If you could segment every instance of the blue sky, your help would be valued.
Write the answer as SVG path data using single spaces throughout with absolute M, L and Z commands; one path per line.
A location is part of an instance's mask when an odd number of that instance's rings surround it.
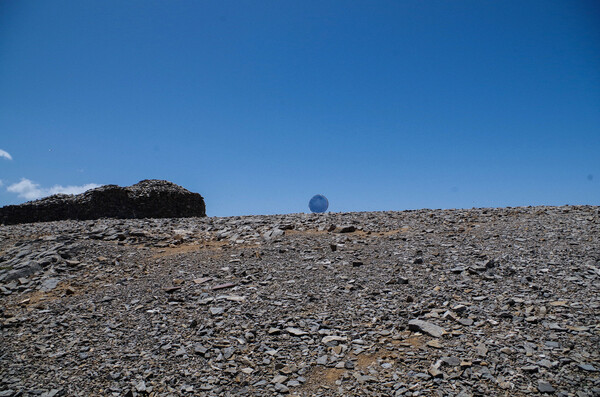
M 148 178 L 167 179 L 204 195 L 210 216 L 307 212 L 309 198 L 320 192 L 328 197 L 331 211 L 358 211 L 539 205 L 600 204 L 600 3 L 596 1 L 153 1 L 54 1 L 4 0 L 0 4 L 0 204 L 19 204 L 31 198 L 63 191 L 74 193 L 99 184 L 129 185 Z

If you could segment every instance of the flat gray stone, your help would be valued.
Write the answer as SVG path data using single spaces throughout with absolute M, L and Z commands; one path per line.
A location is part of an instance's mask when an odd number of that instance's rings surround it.
M 438 338 L 444 335 L 447 332 L 443 328 L 432 323 L 417 319 L 409 320 L 409 329 L 413 331 L 417 331 L 421 332 L 426 333 L 434 337 Z
M 138 384 L 137 383 L 135 387 L 138 392 L 145 392 L 146 390 L 146 386 L 145 381 L 141 380 Z
M 271 383 L 276 384 L 281 384 L 287 380 L 288 378 L 287 376 L 281 375 L 276 375 L 271 381 Z
M 40 289 L 45 292 L 51 291 L 51 290 L 55 289 L 60 281 L 58 278 L 50 278 L 42 281 Z
M 371 382 L 375 382 L 378 380 L 374 377 L 369 375 L 363 375 L 356 373 L 355 372 L 354 376 L 359 383 Z
M 280 383 L 276 383 L 274 386 L 275 390 L 279 392 L 280 393 L 287 393 L 289 392 L 289 388 L 286 386 Z
M 555 392 L 555 390 L 550 383 L 547 382 L 542 380 L 539 380 L 538 383 L 538 391 L 542 393 L 551 393 Z
M 39 272 L 43 269 L 36 263 L 31 261 L 23 265 L 16 269 L 7 272 L 5 278 L 4 276 L 4 281 L 9 282 L 7 281 L 16 280 L 20 278 L 26 277 Z
M 306 335 L 309 333 L 307 332 L 297 328 L 291 327 L 289 327 L 285 330 L 290 334 L 296 336 L 301 336 Z
M 212 315 L 219 315 L 224 313 L 224 308 L 222 307 L 211 307 L 210 306 L 209 311 Z
M 449 366 L 459 366 L 461 361 L 460 360 L 459 358 L 455 357 L 442 357 L 441 360 L 443 363 Z
M 599 370 L 592 365 L 590 364 L 580 364 L 578 365 L 580 369 L 591 372 L 596 372 Z

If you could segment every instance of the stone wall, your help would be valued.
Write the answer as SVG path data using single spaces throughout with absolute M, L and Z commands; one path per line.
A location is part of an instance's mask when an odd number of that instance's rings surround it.
M 18 205 L 11 205 L 0 208 L 0 224 L 14 224 L 52 221 L 69 219 L 86 220 L 104 218 L 164 218 L 197 217 L 206 216 L 204 199 L 200 194 L 191 192 L 171 182 L 162 180 L 144 180 L 134 185 L 126 187 L 114 185 L 107 185 L 92 189 L 78 195 L 68 195 L 60 194 Z

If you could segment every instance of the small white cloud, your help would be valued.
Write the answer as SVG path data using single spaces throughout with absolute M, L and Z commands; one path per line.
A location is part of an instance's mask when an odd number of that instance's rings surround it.
M 19 197 L 29 200 L 33 200 L 52 195 L 61 193 L 64 194 L 78 194 L 97 187 L 102 186 L 94 183 L 87 184 L 80 186 L 69 186 L 55 185 L 49 188 L 43 188 L 38 184 L 31 181 L 23 177 L 20 182 L 11 185 L 7 187 L 7 191 L 18 194 Z
M 3 182 L 4 181 L 0 180 L 0 187 L 3 186 Z
M 102 185 L 98 184 L 91 183 L 79 186 L 72 186 L 74 185 L 67 186 L 55 185 L 47 190 L 48 195 L 59 194 L 59 193 L 66 194 L 79 194 L 91 189 L 96 188 Z
M 7 191 L 18 194 L 20 198 L 21 197 L 26 199 L 31 200 L 42 197 L 43 195 L 42 190 L 38 187 L 40 186 L 27 179 L 23 178 L 19 183 L 16 183 L 7 187 Z
M 3 157 L 9 160 L 12 160 L 12 156 L 7 152 L 1 149 L 0 150 L 0 157 Z

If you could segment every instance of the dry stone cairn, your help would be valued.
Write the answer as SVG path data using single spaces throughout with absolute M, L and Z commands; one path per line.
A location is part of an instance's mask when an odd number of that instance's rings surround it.
M 88 220 L 104 218 L 121 218 L 125 219 L 140 218 L 166 218 L 199 217 L 206 216 L 204 199 L 200 194 L 191 192 L 171 182 L 163 180 L 144 180 L 132 186 L 122 187 L 115 185 L 107 185 L 92 189 L 77 195 L 58 194 L 19 205 L 11 205 L 0 208 L 0 224 L 14 224 L 53 221 L 70 219 L 77 220 Z

